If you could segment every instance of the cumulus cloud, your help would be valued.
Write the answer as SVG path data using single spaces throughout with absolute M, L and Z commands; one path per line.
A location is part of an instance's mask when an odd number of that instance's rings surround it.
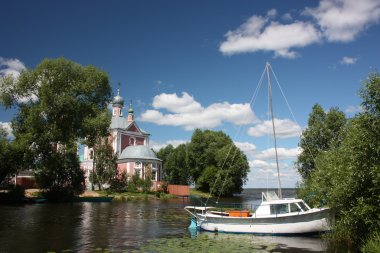
M 11 125 L 11 123 L 9 122 L 0 122 L 0 127 L 4 129 L 8 135 L 7 138 L 10 139 L 14 139 L 13 131 Z
M 285 13 L 282 17 L 283 20 L 287 21 L 291 21 L 293 18 L 291 14 L 289 13 Z
M 0 76 L 6 76 L 11 75 L 16 78 L 20 75 L 21 71 L 25 70 L 26 68 L 23 62 L 22 62 L 18 59 L 9 59 L 1 57 L 0 58 Z
M 234 142 L 234 143 L 241 151 L 247 155 L 247 157 L 251 157 L 254 153 L 256 150 L 256 146 L 254 144 L 247 142 Z
M 352 65 L 356 63 L 357 62 L 357 58 L 353 58 L 345 56 L 345 58 L 344 56 L 340 62 L 342 65 Z
M 274 121 L 275 123 L 276 133 L 276 137 L 281 138 L 287 138 L 298 137 L 300 136 L 302 132 L 302 128 L 296 123 L 295 122 L 288 119 L 277 119 L 277 117 Z M 272 127 L 272 121 L 270 120 L 265 120 L 267 121 L 263 121 L 256 125 L 248 129 L 248 135 L 255 137 L 260 137 L 266 135 L 272 135 L 273 132 Z
M 275 162 L 270 162 L 262 160 L 249 160 L 250 169 L 250 173 L 248 175 L 249 180 L 247 186 L 248 187 L 262 188 L 271 187 L 277 187 L 278 182 L 277 171 L 277 167 Z M 280 169 L 280 174 L 282 187 L 286 187 L 293 188 L 297 182 L 301 180 L 300 176 L 297 171 L 293 164 L 285 161 L 280 161 L 279 165 Z
M 181 140 L 170 140 L 163 142 L 159 142 L 153 141 L 151 140 L 149 144 L 150 147 L 157 152 L 161 149 L 167 147 L 165 146 L 171 145 L 175 148 L 182 144 L 184 144 L 188 142 L 189 141 Z
M 297 157 L 301 152 L 301 148 L 297 147 L 298 148 L 277 148 L 277 151 L 279 159 L 283 160 L 286 159 L 293 159 Z M 255 154 L 255 159 L 265 160 L 270 159 L 275 159 L 275 150 L 274 148 L 270 148 L 265 150 L 258 152 L 260 153 Z
M 23 70 L 26 70 L 26 68 L 23 62 L 22 62 L 18 59 L 11 59 L 0 57 L 0 77 L 11 76 L 12 76 L 16 79 L 18 78 Z M 18 103 L 23 104 L 31 102 L 34 102 L 38 100 L 38 98 L 36 94 L 36 91 L 29 91 L 29 94 L 24 94 L 26 95 L 22 96 L 16 98 Z M 0 81 L 0 92 L 10 92 L 10 88 L 9 87 L 5 88 Z
M 273 56 L 294 59 L 300 54 L 294 50 L 325 41 L 332 42 L 349 42 L 355 40 L 359 34 L 370 26 L 379 22 L 380 18 L 380 1 L 376 0 L 322 0 L 317 7 L 307 7 L 302 12 L 303 16 L 297 17 L 293 16 L 289 13 L 282 14 L 282 17 L 277 18 L 277 11 L 272 9 L 265 16 L 253 15 L 237 28 L 229 31 L 225 35 L 225 41 L 222 42 L 219 49 L 225 55 L 263 51 L 275 52 Z M 282 19 L 285 24 L 278 22 Z
M 237 125 L 242 125 L 252 123 L 257 121 L 257 119 L 249 104 L 250 103 L 240 104 L 231 104 L 227 102 L 221 103 L 215 103 L 205 107 L 201 106 L 194 98 L 184 91 L 180 97 L 176 93 L 170 94 L 163 93 L 154 97 L 152 105 L 155 110 L 147 110 L 141 114 L 140 119 L 142 121 L 154 123 L 159 125 L 178 126 L 182 127 L 186 130 L 192 130 L 196 128 L 213 128 L 222 124 L 222 122 L 230 122 Z M 156 109 L 164 109 L 168 111 L 168 113 L 160 111 Z
M 226 39 L 220 46 L 219 50 L 224 54 L 231 55 L 241 53 L 263 51 L 273 51 L 276 57 L 295 58 L 297 53 L 290 49 L 303 47 L 320 41 L 321 37 L 320 33 L 313 24 L 306 22 L 298 21 L 288 24 L 281 24 L 271 20 L 274 17 L 272 9 L 265 17 L 255 15 L 251 17 L 236 30 L 230 31 L 225 35 Z
M 157 109 L 165 109 L 171 112 L 178 113 L 184 113 L 199 112 L 203 110 L 202 105 L 201 107 L 200 103 L 196 102 L 192 96 L 185 92 L 183 92 L 182 97 L 178 97 L 176 93 L 170 94 L 163 93 L 154 97 L 153 103 L 152 106 Z
M 310 15 L 314 18 L 320 27 L 328 41 L 347 42 L 352 41 L 364 30 L 370 25 L 379 21 L 380 17 L 380 2 L 377 0 L 363 0 L 359 1 L 355 0 L 322 0 L 316 8 L 306 8 L 305 14 Z
M 349 105 L 345 110 L 346 113 L 358 113 L 363 112 L 363 108 L 359 105 L 360 106 Z
M 271 170 L 276 168 L 276 163 L 270 163 L 266 161 L 262 160 L 254 159 L 256 160 L 250 160 L 249 163 L 250 168 L 252 168 L 259 171 L 260 172 L 264 172 L 271 171 Z

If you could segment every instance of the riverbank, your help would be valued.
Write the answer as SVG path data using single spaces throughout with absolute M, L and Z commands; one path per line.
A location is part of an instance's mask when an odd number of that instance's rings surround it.
M 126 201 L 131 200 L 137 200 L 160 199 L 168 199 L 177 198 L 177 196 L 161 192 L 143 193 L 136 193 L 126 192 L 120 193 L 105 191 L 85 191 L 85 192 L 78 196 L 79 199 L 93 198 L 99 198 L 112 197 L 114 201 L 115 200 L 122 200 Z M 37 189 L 26 189 L 25 192 L 25 198 L 30 199 L 34 199 L 40 197 L 42 197 L 42 194 L 41 190 Z
M 125 201 L 142 200 L 159 199 L 163 200 L 168 199 L 182 198 L 184 197 L 169 194 L 162 192 L 138 193 L 140 192 L 125 192 L 119 193 L 107 191 L 85 191 L 74 200 L 81 202 L 81 200 L 86 201 L 86 199 L 90 199 L 94 201 L 99 198 L 99 202 L 103 198 L 109 200 L 111 198 L 116 201 Z M 12 196 L 7 196 L 6 201 L 0 201 L 3 203 L 43 203 L 47 201 L 44 197 L 43 192 L 39 189 L 26 189 L 21 191 L 17 194 L 17 198 Z M 208 198 L 210 195 L 194 189 L 190 189 L 190 196 L 201 198 Z M 2 195 L 6 194 L 7 190 L 4 190 Z

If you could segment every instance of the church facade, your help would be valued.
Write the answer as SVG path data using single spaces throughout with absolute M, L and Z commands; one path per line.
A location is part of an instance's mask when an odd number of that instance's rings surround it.
M 109 139 L 114 151 L 118 155 L 117 166 L 118 175 L 124 173 L 130 177 L 137 173 L 140 177 L 144 179 L 149 175 L 152 179 L 153 190 L 160 188 L 160 182 L 162 175 L 162 160 L 158 159 L 149 146 L 149 140 L 150 134 L 141 129 L 135 120 L 132 102 L 129 105 L 127 117 L 123 116 L 124 100 L 120 95 L 120 88 L 118 88 L 117 93 L 112 102 L 112 114 Z M 92 148 L 85 146 L 84 149 L 83 160 L 80 167 L 84 170 L 86 179 L 85 178 L 87 188 L 91 188 L 90 176 L 93 172 L 94 165 L 93 158 L 94 154 Z

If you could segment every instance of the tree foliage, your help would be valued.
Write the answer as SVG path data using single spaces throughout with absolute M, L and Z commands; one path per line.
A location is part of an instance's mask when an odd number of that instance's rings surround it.
M 176 149 L 169 145 L 162 149 L 157 153 L 158 157 L 164 161 L 164 168 L 165 180 L 172 184 L 184 184 L 195 183 L 196 189 L 206 192 L 210 192 L 214 195 L 228 196 L 242 191 L 242 188 L 246 181 L 249 170 L 249 167 L 247 159 L 243 152 L 237 148 L 229 137 L 224 133 L 220 131 L 202 130 L 196 129 L 192 135 L 191 142 L 179 145 Z
M 35 170 L 42 186 L 48 191 L 64 191 L 70 194 L 78 194 L 82 189 L 83 174 L 79 166 L 75 144 L 78 139 L 86 140 L 87 143 L 94 143 L 96 137 L 106 135 L 110 120 L 110 115 L 107 109 L 107 105 L 111 97 L 111 89 L 106 73 L 97 69 L 93 66 L 82 66 L 62 58 L 51 60 L 44 60 L 34 69 L 23 71 L 17 79 L 6 77 L 1 80 L 1 86 L 0 103 L 7 108 L 13 107 L 19 110 L 12 122 L 13 133 L 15 137 L 14 143 L 24 151 L 23 163 Z
M 10 162 L 10 158 L 13 150 L 9 141 L 7 138 L 7 133 L 5 129 L 0 125 L 0 183 L 10 174 L 14 172 L 14 168 Z
M 318 203 L 325 202 L 333 209 L 336 215 L 336 222 L 333 235 L 336 239 L 348 241 L 359 247 L 366 239 L 379 232 L 380 224 L 380 77 L 378 73 L 372 73 L 364 83 L 359 94 L 363 100 L 362 105 L 364 111 L 353 118 L 349 121 L 345 129 L 345 134 L 340 144 L 318 155 L 316 159 L 316 165 L 317 169 L 312 172 L 310 177 L 305 182 L 304 188 L 300 192 L 304 198 L 309 198 L 309 202 Z
M 164 161 L 164 174 L 165 180 L 172 184 L 187 185 L 191 183 L 191 180 L 188 163 L 188 156 L 187 152 L 188 148 L 188 144 L 180 144 L 177 148 L 173 148 L 173 146 L 169 145 L 162 149 L 157 153 L 157 157 L 158 157 Z
M 296 164 L 298 168 L 298 171 L 304 179 L 308 178 L 315 169 L 315 159 L 320 153 L 335 147 L 339 146 L 344 136 L 344 127 L 347 121 L 344 113 L 337 108 L 331 108 L 326 114 L 321 105 L 317 104 L 313 106 L 312 111 L 309 116 L 308 124 L 307 128 L 303 131 L 299 145 L 303 151 L 298 157 Z
M 111 183 L 117 175 L 117 155 L 115 154 L 111 145 L 108 141 L 108 137 L 99 137 L 97 142 L 94 145 L 94 158 L 95 166 L 93 179 L 93 183 L 98 185 L 99 189 L 103 190 L 103 185 L 111 185 Z

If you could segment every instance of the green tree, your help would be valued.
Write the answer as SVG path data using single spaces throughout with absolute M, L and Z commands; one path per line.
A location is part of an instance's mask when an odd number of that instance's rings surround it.
M 15 169 L 10 162 L 11 162 L 9 158 L 12 157 L 13 150 L 12 149 L 10 142 L 7 138 L 8 135 L 5 129 L 0 125 L 0 183 L 4 181 L 8 176 L 15 172 Z
M 168 145 L 163 148 L 162 148 L 157 152 L 156 153 L 157 157 L 165 162 L 165 160 L 166 162 L 168 157 L 174 149 L 174 147 L 170 144 Z
M 99 189 L 103 190 L 103 185 L 110 185 L 111 183 L 117 175 L 117 155 L 115 154 L 111 145 L 108 141 L 108 137 L 99 138 L 94 147 L 94 161 L 95 166 L 93 179 L 93 183 L 98 185 Z
M 187 185 L 191 183 L 191 179 L 188 164 L 188 156 L 187 154 L 188 144 L 180 144 L 177 148 L 173 149 L 164 162 L 164 172 L 165 178 L 170 184 L 174 184 Z
M 380 77 L 378 73 L 371 73 L 368 78 L 363 84 L 362 88 L 359 94 L 363 100 L 362 105 L 364 111 L 356 116 L 348 122 L 346 129 L 346 133 L 340 145 L 318 155 L 316 159 L 316 163 L 318 170 L 313 171 L 311 175 L 305 182 L 304 189 L 301 190 L 301 194 L 305 197 L 309 197 L 310 201 L 316 203 L 326 202 L 334 211 L 336 219 L 333 236 L 336 239 L 348 242 L 358 247 L 364 243 L 367 238 L 371 238 L 380 232 L 380 139 Z
M 8 138 L 8 134 L 6 130 L 0 126 L 0 183 L 9 178 L 12 177 L 22 169 L 29 169 L 31 165 L 25 162 L 27 161 L 31 162 L 29 155 L 31 153 L 24 149 L 24 146 L 22 142 L 18 141 L 11 140 Z
M 196 129 L 193 134 L 188 148 L 189 156 L 189 165 L 191 172 L 192 179 L 196 182 L 203 172 L 205 168 L 211 165 L 217 166 L 216 154 L 218 150 L 226 146 L 231 145 L 232 141 L 226 134 L 221 131 L 217 131 L 205 130 Z
M 82 188 L 83 174 L 79 166 L 75 144 L 79 138 L 91 144 L 99 135 L 106 134 L 110 119 L 107 104 L 111 98 L 111 89 L 106 73 L 97 69 L 93 66 L 82 66 L 62 58 L 51 60 L 44 60 L 34 69 L 23 71 L 18 79 L 8 77 L 1 79 L 1 86 L 0 103 L 7 108 L 12 107 L 18 110 L 16 117 L 12 121 L 13 134 L 16 136 L 14 141 L 27 155 L 25 163 L 35 170 L 41 185 L 49 192 L 66 193 L 70 195 L 81 193 Z M 53 197 L 58 194 L 49 194 Z
M 144 170 L 144 178 L 140 180 L 140 187 L 142 191 L 142 192 L 146 193 L 150 192 L 152 184 L 152 166 L 149 162 L 149 164 L 146 164 Z
M 298 157 L 296 164 L 299 172 L 304 179 L 308 178 L 315 169 L 315 159 L 320 153 L 340 145 L 344 136 L 344 127 L 347 121 L 344 113 L 337 108 L 331 108 L 326 114 L 320 104 L 313 105 L 312 111 L 309 116 L 308 127 L 303 131 L 299 145 L 303 151 Z
M 236 193 L 241 193 L 243 185 L 246 183 L 249 170 L 249 166 L 245 154 L 232 143 L 216 151 L 215 158 L 218 164 L 214 165 L 208 165 L 196 182 L 197 189 L 205 192 L 209 192 L 215 196 L 230 196 Z
M 169 147 L 157 153 L 163 158 L 166 157 L 164 164 L 166 178 L 170 183 L 187 184 L 195 182 L 196 188 L 205 192 L 210 192 L 214 195 L 219 195 L 228 196 L 242 191 L 242 188 L 246 181 L 249 170 L 249 166 L 246 156 L 237 148 L 229 137 L 224 133 L 220 131 L 203 130 L 196 129 L 193 134 L 190 143 L 180 145 L 176 148 Z

